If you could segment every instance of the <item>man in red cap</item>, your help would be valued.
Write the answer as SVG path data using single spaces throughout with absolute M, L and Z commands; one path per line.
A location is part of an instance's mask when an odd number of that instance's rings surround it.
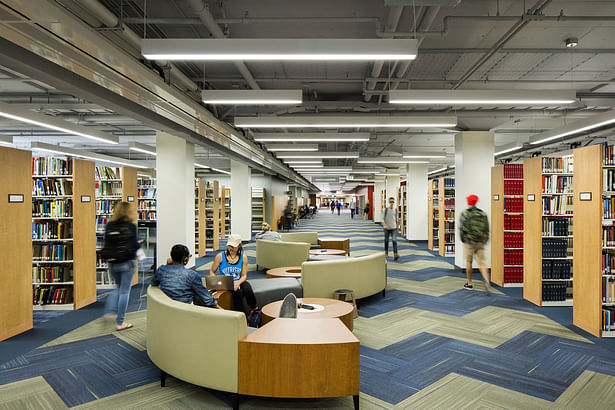
M 487 294 L 491 293 L 491 288 L 486 265 L 485 264 L 485 254 L 484 247 L 489 238 L 489 223 L 486 213 L 475 206 L 479 199 L 477 195 L 471 194 L 466 198 L 469 208 L 462 212 L 460 219 L 460 236 L 461 240 L 464 244 L 464 250 L 466 261 L 466 266 L 467 282 L 464 286 L 465 289 L 472 289 L 472 265 L 475 254 L 485 285 Z

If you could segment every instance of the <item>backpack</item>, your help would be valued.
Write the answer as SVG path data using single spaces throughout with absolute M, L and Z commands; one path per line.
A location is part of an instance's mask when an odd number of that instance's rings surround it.
M 489 226 L 487 216 L 483 211 L 475 207 L 471 207 L 462 214 L 460 230 L 462 242 L 477 243 L 486 243 L 489 238 Z
M 135 258 L 137 249 L 134 246 L 135 239 L 129 226 L 130 222 L 123 222 L 119 223 L 111 223 L 107 225 L 104 236 L 104 244 L 101 253 L 102 258 L 109 262 L 118 263 L 127 261 Z
M 249 326 L 254 328 L 258 328 L 261 326 L 262 318 L 262 314 L 261 310 L 251 310 L 247 316 L 247 321 Z

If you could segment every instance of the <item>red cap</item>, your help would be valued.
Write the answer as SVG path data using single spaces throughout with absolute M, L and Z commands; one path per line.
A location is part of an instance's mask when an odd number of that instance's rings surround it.
M 473 206 L 477 203 L 479 199 L 477 195 L 471 194 L 466 199 L 469 206 Z

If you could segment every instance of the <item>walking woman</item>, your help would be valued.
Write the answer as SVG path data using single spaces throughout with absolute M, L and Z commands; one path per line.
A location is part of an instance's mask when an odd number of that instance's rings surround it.
M 104 245 L 102 252 L 103 258 L 107 260 L 110 272 L 118 287 L 107 297 L 104 317 L 109 318 L 116 317 L 116 330 L 120 331 L 131 328 L 132 324 L 124 321 L 129 299 L 130 290 L 136 266 L 136 253 L 140 246 L 137 240 L 137 230 L 132 218 L 130 203 L 121 201 L 115 204 L 112 215 L 105 228 Z

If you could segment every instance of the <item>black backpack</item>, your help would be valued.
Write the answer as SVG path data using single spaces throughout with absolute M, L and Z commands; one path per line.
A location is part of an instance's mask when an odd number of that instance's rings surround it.
M 127 261 L 135 258 L 137 249 L 134 247 L 135 239 L 129 225 L 132 224 L 129 222 L 122 222 L 118 223 L 108 223 L 104 235 L 104 244 L 101 253 L 102 258 L 109 262 L 118 263 Z

